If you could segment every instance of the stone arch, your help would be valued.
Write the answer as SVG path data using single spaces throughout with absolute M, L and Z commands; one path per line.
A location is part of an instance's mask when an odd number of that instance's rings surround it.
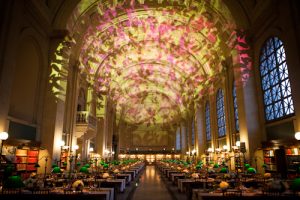
M 41 79 L 43 58 L 41 54 L 41 49 L 39 44 L 35 38 L 35 36 L 25 31 L 21 36 L 20 39 L 18 50 L 16 54 L 16 66 L 14 71 L 12 87 L 11 92 L 9 112 L 9 116 L 13 117 L 31 124 L 37 124 L 37 116 L 38 108 L 37 103 L 40 96 L 40 88 L 41 84 L 39 83 Z

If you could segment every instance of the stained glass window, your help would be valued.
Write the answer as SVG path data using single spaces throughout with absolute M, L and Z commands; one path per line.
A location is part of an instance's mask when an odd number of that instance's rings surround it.
M 181 141 L 180 128 L 178 128 L 176 132 L 176 150 L 180 150 L 181 148 Z
M 192 123 L 192 125 L 191 130 L 192 128 L 191 133 L 192 131 L 191 137 L 191 141 L 193 147 L 195 144 L 195 126 L 194 128 L 195 124 L 194 122 L 195 122 L 193 118 Z
M 238 109 L 237 102 L 236 87 L 234 83 L 233 85 L 233 103 L 234 113 L 235 127 L 235 131 L 238 132 L 239 132 L 239 124 Z
M 294 107 L 292 98 L 292 94 L 288 74 L 288 69 L 286 61 L 286 56 L 284 47 L 282 41 L 276 37 L 273 37 L 266 41 L 266 42 L 262 49 L 260 60 L 260 71 L 262 86 L 264 104 L 265 116 L 266 120 L 269 121 L 275 120 L 290 115 L 294 114 Z
M 217 93 L 217 118 L 218 132 L 218 136 L 221 137 L 225 136 L 226 132 L 225 115 L 224 97 L 223 91 L 220 88 Z
M 209 102 L 207 102 L 205 108 L 205 121 L 206 137 L 207 141 L 211 140 L 211 131 L 210 116 L 210 109 Z

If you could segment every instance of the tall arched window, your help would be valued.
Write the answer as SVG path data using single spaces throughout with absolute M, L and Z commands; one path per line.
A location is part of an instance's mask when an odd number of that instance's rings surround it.
M 181 140 L 180 127 L 178 127 L 176 133 L 176 150 L 180 150 L 181 148 Z
M 224 99 L 224 95 L 222 89 L 219 89 L 217 93 L 217 99 L 216 103 L 217 109 L 217 118 L 218 132 L 218 136 L 221 137 L 225 136 L 226 132 L 225 115 Z
M 193 118 L 192 122 L 191 133 L 192 131 L 191 138 L 191 142 L 193 147 L 195 144 L 195 126 L 194 128 L 195 124 L 194 122 L 195 122 L 194 118 Z
M 210 109 L 209 102 L 207 102 L 205 106 L 205 124 L 206 136 L 206 140 L 209 141 L 211 140 L 211 131 L 210 116 Z
M 235 131 L 238 132 L 239 132 L 239 124 L 238 109 L 237 102 L 236 87 L 234 83 L 233 85 L 233 103 L 234 113 L 235 127 Z
M 276 37 L 272 37 L 266 41 L 262 49 L 260 59 L 260 71 L 264 103 L 265 117 L 267 121 L 275 120 L 287 116 L 294 114 L 294 108 L 293 104 L 292 95 L 288 73 L 288 67 L 287 67 L 285 51 L 282 41 Z

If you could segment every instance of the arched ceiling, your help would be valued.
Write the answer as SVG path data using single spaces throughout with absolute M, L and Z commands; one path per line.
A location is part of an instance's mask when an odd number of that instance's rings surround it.
M 72 16 L 69 24 L 69 28 L 76 43 L 80 64 L 81 73 L 85 74 L 89 82 L 99 95 L 107 95 L 116 105 L 117 116 L 130 124 L 143 124 L 149 125 L 174 123 L 188 115 L 190 108 L 210 90 L 213 85 L 223 77 L 224 66 L 223 61 L 231 55 L 236 41 L 235 28 L 235 23 L 225 5 L 221 0 L 177 1 L 115 1 L 111 2 L 101 1 L 81 1 L 77 7 L 77 13 Z

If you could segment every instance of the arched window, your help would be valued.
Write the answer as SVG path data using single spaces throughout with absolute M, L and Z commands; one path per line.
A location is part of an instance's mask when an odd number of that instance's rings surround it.
M 238 109 L 237 102 L 236 87 L 234 83 L 233 85 L 233 103 L 234 113 L 235 127 L 235 131 L 238 132 L 239 132 L 239 124 Z
M 176 133 L 176 150 L 180 150 L 181 148 L 181 140 L 180 127 L 178 127 Z
M 277 119 L 294 114 L 294 108 L 293 104 L 292 95 L 288 73 L 288 67 L 287 67 L 285 51 L 282 41 L 276 37 L 272 37 L 266 41 L 262 49 L 260 59 L 260 71 L 262 86 L 264 104 L 265 116 L 266 120 L 269 121 Z
M 209 141 L 211 140 L 211 131 L 210 116 L 210 109 L 209 102 L 207 102 L 205 106 L 205 124 L 206 136 L 206 140 Z
M 219 89 L 217 93 L 217 99 L 216 104 L 217 102 L 217 118 L 218 132 L 218 136 L 221 137 L 225 136 L 226 132 L 225 115 L 224 99 L 224 95 L 222 89 Z
M 191 142 L 193 147 L 195 144 L 195 126 L 194 128 L 195 124 L 194 122 L 195 122 L 194 118 L 193 118 L 192 122 L 191 133 L 192 131 L 191 138 Z

